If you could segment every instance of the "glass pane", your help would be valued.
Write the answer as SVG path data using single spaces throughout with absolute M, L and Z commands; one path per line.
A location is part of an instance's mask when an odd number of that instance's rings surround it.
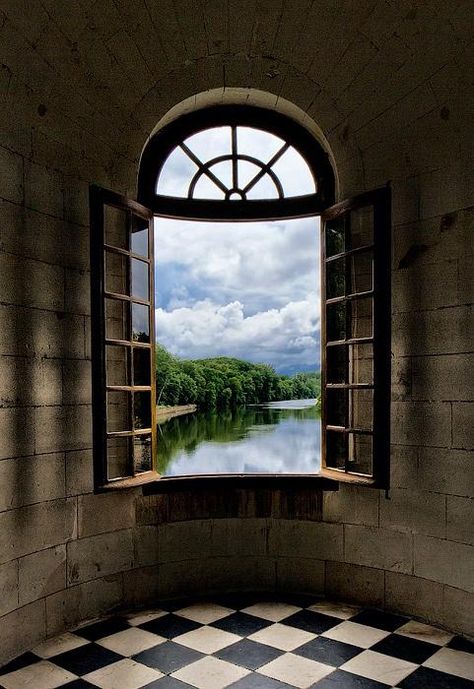
M 345 339 L 346 333 L 346 306 L 344 302 L 340 303 L 332 304 L 326 306 L 327 320 L 326 327 L 327 325 L 327 341 L 336 341 Z
M 147 348 L 139 348 L 135 347 L 133 350 L 134 383 L 135 386 L 151 385 L 151 350 Z
M 106 251 L 105 270 L 105 285 L 106 291 L 118 294 L 129 295 L 128 284 L 128 267 L 129 257 L 109 251 Z
M 261 171 L 261 168 L 257 165 L 248 161 L 242 160 L 238 160 L 238 174 L 239 188 L 244 189 L 249 182 Z
M 132 216 L 132 224 L 131 247 L 132 252 L 148 258 L 149 250 L 148 244 L 149 238 L 149 232 L 148 221 L 137 216 Z
M 194 189 L 193 198 L 216 200 L 225 200 L 225 194 L 222 189 L 217 186 L 206 174 L 202 174 L 197 183 Z
M 350 421 L 350 427 L 365 430 L 373 430 L 373 390 L 349 390 L 349 397 Z
M 145 429 L 151 427 L 151 392 L 134 392 L 134 429 Z
M 364 299 L 356 299 L 350 302 L 351 328 L 350 338 L 372 337 L 372 322 L 373 300 L 372 298 L 366 298 Z
M 188 194 L 191 181 L 198 169 L 196 165 L 181 148 L 177 147 L 170 154 L 166 160 L 159 176 L 156 190 L 158 194 L 186 198 Z
M 327 389 L 326 406 L 326 421 L 327 425 L 344 427 L 348 426 L 348 420 L 346 417 L 346 410 L 347 390 L 339 390 Z
M 135 341 L 148 343 L 150 339 L 149 307 L 144 305 L 133 303 L 132 306 L 132 339 Z
M 113 386 L 121 386 L 130 385 L 129 374 L 129 350 L 127 347 L 112 345 L 106 345 L 106 384 Z
M 135 473 L 143 473 L 152 469 L 152 440 L 151 435 L 140 435 L 133 438 L 133 447 L 134 467 Z
M 359 344 L 349 346 L 349 382 L 354 384 L 358 383 L 373 384 L 374 380 L 373 371 L 373 344 Z
M 373 289 L 373 253 L 371 249 L 370 251 L 355 254 L 349 257 L 348 258 L 350 269 L 351 283 L 349 287 L 349 293 L 353 294 L 361 292 L 369 291 Z
M 345 258 L 335 260 L 326 263 L 326 298 L 329 299 L 337 297 L 344 296 L 345 292 Z
M 374 212 L 372 206 L 368 206 L 350 212 L 350 240 L 352 249 L 372 244 L 374 240 Z
M 239 154 L 253 156 L 264 163 L 268 163 L 275 154 L 281 149 L 285 142 L 280 138 L 268 132 L 248 127 L 237 127 L 237 145 Z
M 316 189 L 314 179 L 307 163 L 298 151 L 291 146 L 272 167 L 272 171 L 276 174 L 282 184 L 285 197 L 297 196 L 315 193 Z
M 138 259 L 131 259 L 132 281 L 132 296 L 145 300 L 149 300 L 150 296 L 149 291 L 149 268 L 148 264 Z
M 247 199 L 266 199 L 279 198 L 278 190 L 275 184 L 268 174 L 262 177 L 247 193 Z
M 339 346 L 328 347 L 326 350 L 326 361 L 327 369 L 326 367 L 327 383 L 347 383 L 347 347 L 343 345 Z
M 105 243 L 119 248 L 128 250 L 129 246 L 129 212 L 112 206 L 104 205 L 104 219 Z
M 184 142 L 195 155 L 199 158 L 201 162 L 205 163 L 218 156 L 231 154 L 231 128 L 227 126 L 214 127 L 197 133 L 187 138 Z
M 231 188 L 233 187 L 232 172 L 232 163 L 229 159 L 228 161 L 223 161 L 214 165 L 210 168 L 212 172 L 226 187 Z
M 120 437 L 116 438 L 107 438 L 107 459 L 108 479 L 115 479 L 129 476 L 131 475 L 130 466 L 130 438 L 126 437 Z
M 326 465 L 328 468 L 345 469 L 346 458 L 347 454 L 347 434 L 330 431 L 326 431 Z
M 129 340 L 130 336 L 129 317 L 130 308 L 129 303 L 121 300 L 105 298 L 105 305 L 106 329 L 106 336 L 108 339 L 123 340 Z
M 368 475 L 373 475 L 373 440 L 372 436 L 355 434 L 350 433 L 348 440 L 348 471 Z
M 345 248 L 345 218 L 341 217 L 334 220 L 326 221 L 326 256 L 329 257 L 344 252 Z
M 107 432 L 114 432 L 131 431 L 132 429 L 130 408 L 131 402 L 131 392 L 113 391 L 107 391 Z

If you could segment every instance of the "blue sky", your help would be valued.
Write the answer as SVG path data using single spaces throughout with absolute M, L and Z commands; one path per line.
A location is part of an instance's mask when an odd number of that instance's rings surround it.
M 157 340 L 173 353 L 185 358 L 200 358 L 218 356 L 234 356 L 252 361 L 270 363 L 279 372 L 290 373 L 319 367 L 320 312 L 319 301 L 319 219 L 314 218 L 260 223 L 201 223 L 155 218 L 155 250 L 156 324 Z M 262 140 L 262 133 L 247 128 L 240 140 L 264 160 L 272 156 L 276 146 L 275 141 Z M 294 181 L 302 175 L 300 159 L 292 153 L 278 173 L 289 185 L 288 196 L 302 189 Z M 166 178 L 166 191 L 183 186 L 187 166 L 178 161 L 171 166 Z M 209 155 L 220 155 L 227 144 L 227 138 L 221 128 L 214 140 L 206 132 Z M 205 153 L 201 134 L 194 151 L 203 158 Z

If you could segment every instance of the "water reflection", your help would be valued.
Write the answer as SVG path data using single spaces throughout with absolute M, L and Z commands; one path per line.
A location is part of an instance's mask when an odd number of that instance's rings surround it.
M 160 473 L 170 476 L 198 474 L 235 473 L 314 473 L 320 470 L 320 417 L 314 399 L 271 403 L 264 406 L 248 406 L 222 411 L 200 412 L 170 419 L 158 425 L 158 465 Z

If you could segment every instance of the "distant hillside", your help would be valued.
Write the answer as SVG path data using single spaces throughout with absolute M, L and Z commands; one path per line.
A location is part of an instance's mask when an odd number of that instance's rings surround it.
M 223 408 L 244 404 L 264 403 L 269 401 L 311 398 L 319 398 L 320 390 L 320 372 L 303 372 L 290 376 L 277 374 L 273 368 L 266 364 L 256 364 L 243 360 L 227 357 L 223 357 L 195 360 L 183 360 L 171 354 L 161 345 L 157 343 L 156 358 L 157 404 L 164 405 L 196 404 L 202 408 Z

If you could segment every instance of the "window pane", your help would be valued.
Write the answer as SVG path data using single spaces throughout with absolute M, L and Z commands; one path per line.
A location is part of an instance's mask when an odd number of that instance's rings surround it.
M 347 452 L 346 450 L 347 446 L 347 434 L 331 431 L 326 431 L 326 467 L 340 469 L 344 470 Z
M 128 250 L 129 234 L 129 212 L 112 206 L 104 205 L 104 227 L 105 243 L 116 247 Z
M 114 252 L 106 251 L 105 270 L 105 277 L 106 291 L 118 294 L 129 295 L 128 282 L 128 273 L 129 257 Z
M 216 200 L 224 200 L 225 196 L 224 191 L 209 178 L 206 174 L 202 174 L 197 183 L 194 189 L 193 198 Z
M 266 199 L 279 198 L 278 190 L 275 184 L 269 175 L 264 175 L 247 193 L 247 199 Z
M 145 300 L 149 300 L 150 296 L 149 291 L 149 268 L 148 264 L 138 259 L 133 258 L 131 261 L 132 279 L 132 296 Z
M 329 299 L 337 297 L 344 296 L 345 292 L 345 258 L 342 258 L 326 263 L 326 298 Z
M 221 127 L 214 127 L 197 133 L 187 138 L 184 142 L 199 159 L 204 163 L 218 156 L 229 154 L 231 153 L 231 128 L 226 125 Z
M 148 221 L 138 217 L 139 216 L 132 216 L 132 224 L 131 247 L 132 252 L 148 258 L 149 250 L 149 236 Z
M 348 440 L 349 452 L 348 471 L 368 475 L 373 475 L 373 440 L 372 436 L 355 434 L 350 433 Z
M 249 127 L 237 127 L 237 145 L 239 154 L 252 156 L 260 160 L 267 164 L 275 154 L 281 149 L 285 142 L 280 138 L 270 133 Z
M 232 163 L 229 159 L 229 161 L 223 161 L 214 165 L 210 168 L 212 172 L 227 188 L 233 188 L 232 173 Z
M 326 256 L 329 257 L 341 253 L 345 251 L 345 218 L 344 217 L 333 220 L 326 221 Z
M 365 384 L 373 384 L 374 380 L 373 369 L 373 344 L 359 344 L 349 346 L 349 382 L 354 384 L 358 383 Z
M 151 392 L 134 392 L 134 429 L 143 429 L 151 427 Z
M 351 248 L 353 249 L 372 244 L 374 240 L 374 212 L 372 206 L 367 206 L 357 210 L 351 211 L 350 216 L 350 234 Z
M 151 350 L 147 348 L 139 348 L 135 347 L 133 350 L 134 386 L 151 385 Z
M 152 469 L 152 440 L 151 435 L 140 435 L 133 438 L 133 447 L 134 467 L 135 473 L 143 473 Z
M 346 333 L 346 306 L 344 302 L 340 303 L 332 304 L 326 306 L 327 320 L 327 337 L 328 341 L 336 341 L 345 339 Z
M 315 183 L 309 167 L 302 155 L 291 146 L 272 167 L 273 172 L 276 174 L 282 184 L 285 197 L 297 196 L 315 193 Z
M 128 302 L 116 299 L 107 299 L 105 301 L 106 331 L 106 337 L 110 339 L 123 340 L 129 340 L 130 337 L 129 318 L 130 307 Z
M 371 249 L 370 251 L 355 254 L 349 257 L 348 258 L 350 268 L 351 282 L 349 289 L 349 293 L 357 293 L 373 290 L 373 253 Z
M 150 339 L 149 307 L 144 305 L 133 303 L 132 306 L 132 339 L 135 341 L 148 343 Z
M 130 385 L 129 374 L 129 349 L 125 347 L 113 345 L 106 345 L 106 384 L 113 386 L 121 386 Z
M 351 328 L 350 338 L 371 337 L 373 333 L 372 322 L 373 299 L 369 298 L 363 299 L 356 299 L 350 302 Z
M 127 437 L 120 437 L 116 438 L 107 438 L 107 457 L 108 463 L 107 470 L 109 479 L 115 479 L 129 476 L 131 475 L 130 466 L 130 449 L 131 439 Z
M 365 430 L 373 430 L 373 390 L 349 390 L 350 423 L 350 427 Z
M 185 198 L 188 196 L 189 186 L 192 179 L 198 168 L 195 164 L 181 148 L 177 147 L 170 154 L 165 162 L 158 179 L 156 192 L 159 194 Z
M 349 382 L 347 379 L 347 367 L 348 363 L 347 358 L 347 348 L 345 345 L 335 346 L 326 348 L 326 367 L 327 383 L 345 383 Z
M 131 431 L 131 393 L 120 391 L 107 391 L 107 432 L 116 432 Z
M 327 402 L 326 411 L 326 422 L 328 425 L 345 427 L 349 424 L 346 418 L 346 410 L 347 390 L 340 390 L 328 389 L 327 391 L 326 404 Z
M 238 160 L 238 174 L 239 188 L 243 189 L 261 170 L 260 166 L 245 160 Z

